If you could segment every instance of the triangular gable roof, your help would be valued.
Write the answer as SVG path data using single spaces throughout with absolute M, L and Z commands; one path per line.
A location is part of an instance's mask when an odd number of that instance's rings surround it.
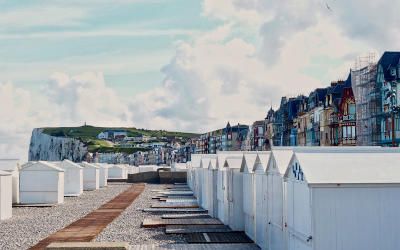
M 0 176 L 10 176 L 11 174 L 12 173 L 0 170 Z
M 218 151 L 217 154 L 217 165 L 216 165 L 218 169 L 224 168 L 223 167 L 224 163 L 226 158 L 232 156 L 242 156 L 243 154 L 243 152 L 241 151 Z
M 216 158 L 212 158 L 212 160 L 211 158 L 208 166 L 208 169 L 216 169 L 217 158 L 216 160 Z
M 202 158 L 201 159 L 200 164 L 200 168 L 208 168 L 209 163 L 211 159 L 215 159 L 217 158 L 216 154 L 204 154 Z
M 265 172 L 270 158 L 270 151 L 261 151 L 263 152 L 258 152 L 257 157 L 254 163 L 252 171 L 255 172 L 255 171 L 260 172 Z
M 107 168 L 107 169 L 112 167 L 112 165 L 108 164 L 100 163 L 96 163 L 93 165 L 95 165 L 101 168 Z
M 240 172 L 251 173 L 254 167 L 255 162 L 257 158 L 257 152 L 253 151 L 254 152 L 246 152 L 243 154 L 243 158 L 240 170 Z
M 19 163 L 19 159 L 0 159 L 0 170 L 7 171 L 11 171 L 18 170 Z
M 98 169 L 100 167 L 93 165 L 95 164 L 91 164 L 87 162 L 81 162 L 80 165 L 85 168 L 94 168 Z
M 377 153 L 365 152 L 359 153 L 355 152 L 351 154 L 347 153 L 307 153 L 295 152 L 289 164 L 290 167 L 286 170 L 285 177 L 289 176 L 293 163 L 297 160 L 308 184 L 391 184 L 400 184 L 400 169 L 398 165 L 400 161 L 400 153 Z
M 59 163 L 59 167 L 64 169 L 65 168 L 70 168 L 81 169 L 83 168 L 79 165 L 69 160 L 63 160 L 63 161 Z
M 192 168 L 196 168 L 200 167 L 200 165 L 202 157 L 207 157 L 211 158 L 209 157 L 216 154 L 192 154 L 191 156 Z
M 266 171 L 272 171 L 272 166 L 273 161 L 275 161 L 277 168 L 278 172 L 282 175 L 284 175 L 291 159 L 293 155 L 293 150 L 289 149 L 283 149 L 281 150 L 272 150 L 270 160 L 268 163 Z
M 23 165 L 21 169 L 21 171 L 42 171 L 44 170 L 49 171 L 64 172 L 64 170 L 63 169 L 58 167 L 51 163 L 46 161 L 40 161 L 36 162 L 29 162 Z
M 208 168 L 210 162 L 210 158 L 206 157 L 203 157 L 201 160 L 200 164 L 200 168 Z
M 226 158 L 223 167 L 225 168 L 236 169 L 240 169 L 242 164 L 243 157 L 237 156 L 230 156 Z

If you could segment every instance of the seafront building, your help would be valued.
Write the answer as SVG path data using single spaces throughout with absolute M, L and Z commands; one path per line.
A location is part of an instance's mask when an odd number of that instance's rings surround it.
M 354 68 L 350 70 L 346 79 L 334 81 L 326 88 L 318 88 L 311 92 L 308 96 L 300 95 L 296 97 L 282 97 L 279 106 L 275 111 L 272 107 L 268 109 L 265 119 L 256 121 L 250 126 L 243 125 L 231 126 L 229 122 L 225 128 L 202 134 L 195 143 L 193 153 L 214 154 L 218 151 L 243 150 L 268 150 L 273 146 L 399 146 L 400 139 L 400 52 L 385 52 L 377 62 L 372 55 L 358 59 Z

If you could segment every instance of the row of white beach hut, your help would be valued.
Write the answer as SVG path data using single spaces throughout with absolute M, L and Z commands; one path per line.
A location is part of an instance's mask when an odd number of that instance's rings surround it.
M 91 191 L 107 186 L 107 179 L 126 179 L 128 173 L 139 172 L 138 168 L 132 166 L 91 163 L 83 162 L 78 164 L 68 160 L 57 162 L 49 162 L 43 161 L 29 162 L 19 166 L 18 160 L 10 159 L 0 159 L 0 220 L 6 219 L 12 217 L 12 204 L 57 204 L 64 203 L 64 196 L 79 196 L 85 191 Z
M 293 249 L 327 249 L 400 249 L 400 214 L 397 210 L 400 206 L 400 150 L 391 148 L 367 147 L 281 147 L 263 152 L 219 152 L 215 154 L 194 154 L 188 165 L 187 182 L 203 208 L 207 209 L 210 215 L 219 219 L 233 230 L 243 231 L 263 249 Z

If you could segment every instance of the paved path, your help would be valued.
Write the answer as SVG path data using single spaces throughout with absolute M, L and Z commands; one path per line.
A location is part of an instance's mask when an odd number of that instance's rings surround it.
M 96 237 L 103 229 L 123 212 L 143 191 L 146 186 L 143 184 L 135 184 L 128 189 L 100 207 L 82 218 L 74 222 L 68 226 L 42 240 L 36 245 L 30 248 L 32 250 L 45 249 L 46 246 L 53 242 L 88 242 L 96 238 Z

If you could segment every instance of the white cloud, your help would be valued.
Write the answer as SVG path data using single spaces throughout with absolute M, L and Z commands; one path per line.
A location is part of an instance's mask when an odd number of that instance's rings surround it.
M 251 0 L 247 1 L 229 0 L 215 1 L 203 0 L 203 12 L 205 16 L 221 20 L 224 23 L 215 29 L 196 37 L 194 41 L 179 44 L 174 59 L 163 69 L 166 76 L 165 85 L 138 98 L 145 108 L 137 112 L 143 112 L 145 116 L 137 117 L 149 126 L 159 125 L 155 121 L 162 118 L 162 122 L 172 128 L 182 128 L 188 130 L 204 131 L 223 126 L 228 119 L 234 122 L 250 122 L 263 118 L 270 102 L 277 106 L 282 95 L 294 96 L 300 94 L 307 94 L 315 88 L 328 86 L 331 81 L 346 78 L 356 56 L 375 49 L 369 39 L 355 39 L 347 34 L 348 27 L 337 20 L 345 16 L 335 16 L 335 6 L 331 6 L 333 13 L 328 8 L 325 3 L 317 0 L 305 1 L 273 1 Z M 249 27 L 254 39 L 244 39 L 241 35 L 249 36 L 247 32 L 241 32 Z M 347 25 L 357 27 L 360 23 L 356 21 Z M 347 13 L 349 23 L 353 9 Z M 381 39 L 376 35 L 373 40 L 379 43 Z M 359 9 L 363 8 L 361 3 Z
M 112 89 L 106 86 L 102 73 L 94 73 L 90 72 L 71 77 L 64 73 L 56 73 L 52 75 L 46 87 L 45 92 L 48 99 L 51 103 L 55 104 L 60 114 L 62 114 L 62 119 L 83 124 L 85 121 L 89 124 L 100 123 L 106 125 L 111 125 L 115 123 L 126 123 L 129 119 L 128 111 L 126 106 Z
M 68 75 L 64 73 L 54 73 L 46 85 L 43 85 L 43 89 L 42 93 L 33 94 L 21 88 L 16 87 L 11 83 L 0 83 L 0 116 L 3 120 L 0 124 L 0 158 L 20 158 L 27 161 L 28 148 L 32 129 L 36 127 L 61 126 L 81 126 L 85 121 L 89 124 L 104 126 L 125 126 L 132 125 L 127 103 L 122 102 L 113 89 L 110 88 L 105 85 L 103 74 L 89 72 L 73 76 Z

